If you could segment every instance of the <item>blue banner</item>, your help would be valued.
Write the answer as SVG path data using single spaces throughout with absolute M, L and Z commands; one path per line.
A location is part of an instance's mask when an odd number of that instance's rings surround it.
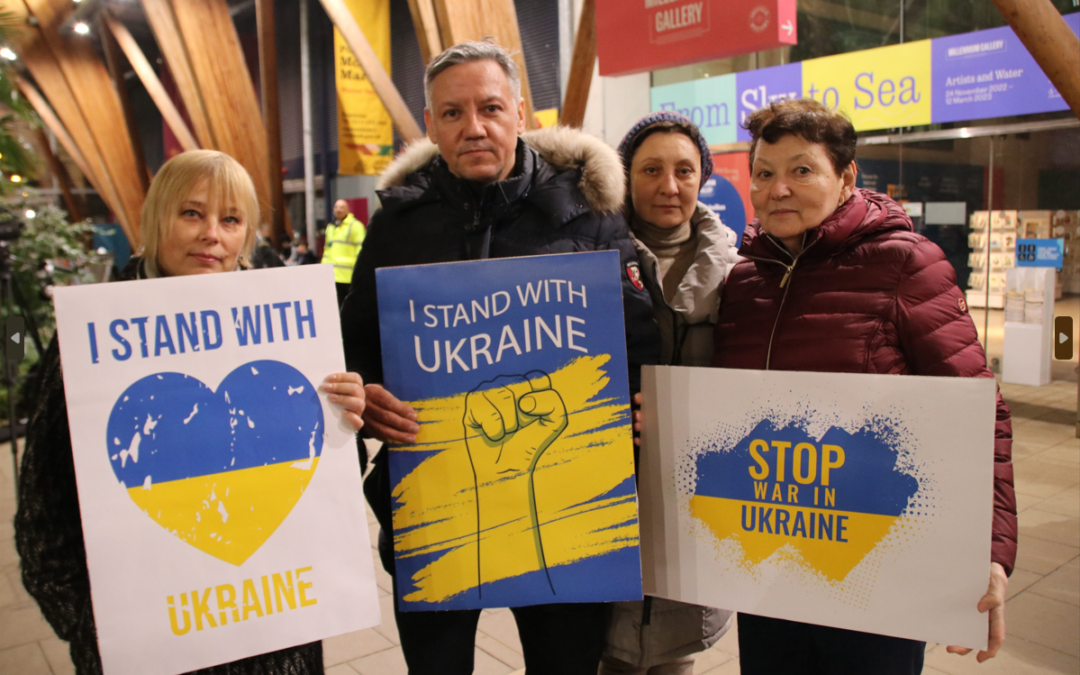
M 939 123 L 1067 110 L 1068 106 L 1011 28 L 1007 26 L 932 40 L 932 79 L 933 123 Z M 1080 33 L 1080 13 L 1063 17 L 1074 32 Z

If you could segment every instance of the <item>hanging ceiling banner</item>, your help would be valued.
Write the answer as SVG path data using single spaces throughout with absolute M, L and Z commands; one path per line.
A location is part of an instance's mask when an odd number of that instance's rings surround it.
M 630 74 L 797 44 L 796 0 L 630 0 L 596 0 L 596 24 L 600 74 L 606 76 Z
M 783 65 L 655 87 L 651 89 L 651 109 L 677 111 L 698 125 L 710 145 L 752 140 L 748 131 L 741 126 L 751 113 L 778 99 L 805 96 L 848 115 L 857 132 L 1069 110 L 1066 103 L 1009 26 L 1004 27 L 847 53 Z M 1080 34 L 1080 12 L 1063 16 L 1074 33 Z
M 379 175 L 393 158 L 393 130 L 391 117 L 339 30 L 334 28 L 335 72 L 338 114 L 339 173 L 353 175 Z M 390 23 L 389 0 L 346 0 L 346 4 L 387 73 L 391 72 L 390 55 Z

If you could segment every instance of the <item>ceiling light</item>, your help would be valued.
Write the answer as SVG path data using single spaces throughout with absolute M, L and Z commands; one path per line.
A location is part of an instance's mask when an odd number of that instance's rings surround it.
M 12 174 L 9 178 L 10 181 L 14 183 L 19 183 L 23 180 L 21 176 L 17 174 Z
M 32 219 L 36 216 L 36 212 L 32 209 L 28 209 L 25 213 L 25 217 L 28 219 Z
M 87 35 L 90 31 L 89 26 L 83 22 L 79 22 L 74 25 L 74 31 L 81 35 Z
M 4 47 L 0 49 L 0 56 L 8 60 L 15 60 L 17 57 L 15 53 L 8 47 Z

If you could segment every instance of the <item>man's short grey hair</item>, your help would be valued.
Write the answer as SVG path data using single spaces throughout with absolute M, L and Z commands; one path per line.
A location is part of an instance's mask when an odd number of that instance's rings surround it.
M 517 104 L 521 97 L 521 81 L 517 65 L 509 53 L 499 45 L 485 40 L 464 42 L 451 47 L 434 57 L 427 67 L 424 78 L 425 106 L 431 110 L 433 81 L 442 72 L 453 66 L 469 62 L 484 60 L 494 61 L 505 73 L 514 98 L 513 103 Z

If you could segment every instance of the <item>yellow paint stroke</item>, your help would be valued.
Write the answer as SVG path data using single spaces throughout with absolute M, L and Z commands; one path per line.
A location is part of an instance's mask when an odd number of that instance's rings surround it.
M 800 564 L 819 572 L 832 581 L 840 582 L 881 542 L 901 517 L 813 508 L 763 502 L 753 502 L 696 495 L 690 499 L 690 513 L 704 523 L 719 542 L 730 539 L 739 542 L 744 554 L 744 564 L 753 568 L 788 544 L 801 556 Z M 744 531 L 741 519 L 743 507 L 784 508 L 794 516 L 795 511 L 802 511 L 807 520 L 811 512 L 821 515 L 833 515 L 834 525 L 838 516 L 847 516 L 845 537 L 846 542 L 809 538 L 757 531 L 752 532 Z M 836 538 L 835 524 L 832 537 Z
M 141 487 L 127 488 L 130 498 L 155 521 L 172 534 L 196 548 L 223 561 L 240 566 L 268 539 L 288 515 L 302 495 L 315 471 L 319 458 L 315 458 L 309 468 L 305 462 L 285 462 L 209 475 L 154 484 L 148 490 Z
M 534 475 L 538 514 L 548 568 L 638 545 L 637 506 L 634 496 L 597 499 L 634 475 L 631 426 L 607 426 L 628 420 L 628 407 L 608 399 L 594 400 L 609 380 L 602 367 L 611 357 L 607 355 L 582 357 L 550 375 L 552 387 L 560 393 L 569 413 L 568 426 L 540 458 Z M 416 591 L 404 597 L 407 602 L 439 602 L 478 586 L 476 486 L 463 434 L 462 422 L 466 393 L 409 403 L 417 411 L 421 427 L 416 446 L 395 446 L 393 452 L 440 450 L 401 480 L 392 493 L 400 506 L 394 513 L 395 550 L 399 558 L 442 552 L 440 557 L 413 575 Z M 483 485 L 483 572 L 485 584 L 539 570 L 536 556 L 516 553 L 534 550 L 533 536 L 528 517 L 508 520 L 499 502 L 518 501 L 527 488 L 527 474 Z

